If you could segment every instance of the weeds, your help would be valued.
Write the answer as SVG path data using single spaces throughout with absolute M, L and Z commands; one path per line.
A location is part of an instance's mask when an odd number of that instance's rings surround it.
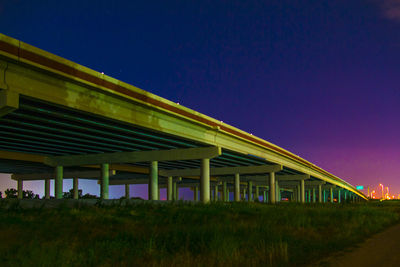
M 76 266 L 87 265 L 110 266 L 114 265 L 129 266 L 228 266 L 250 265 L 255 266 L 288 266 L 305 264 L 351 245 L 384 228 L 399 221 L 400 204 L 384 204 L 380 203 L 333 205 L 304 205 L 288 203 L 273 206 L 260 203 L 214 203 L 209 205 L 195 204 L 185 202 L 163 203 L 117 201 L 110 205 L 100 202 L 92 206 L 79 204 L 68 207 L 64 204 L 57 208 L 37 208 L 25 209 L 16 201 L 8 204 L 0 203 L 0 256 L 2 266 L 20 265 L 59 266 Z

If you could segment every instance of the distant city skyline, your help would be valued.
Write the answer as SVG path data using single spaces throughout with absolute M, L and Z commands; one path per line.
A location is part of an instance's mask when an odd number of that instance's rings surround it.
M 237 127 L 286 149 L 354 185 L 373 186 L 384 184 L 397 196 L 400 192 L 400 74 L 400 1 L 368 1 L 362 0 L 340 1 L 202 1 L 198 2 L 160 1 L 137 3 L 133 1 L 96 1 L 95 6 L 92 2 L 78 1 L 58 2 L 50 1 L 36 2 L 20 0 L 0 2 L 0 32 L 128 83 Z M 80 184 L 88 187 L 84 191 L 92 194 L 100 192 L 97 183 L 82 180 Z M 15 184 L 4 174 L 0 174 L 0 192 Z M 25 182 L 24 187 L 39 193 L 44 191 L 41 182 Z M 111 186 L 110 197 L 123 196 L 123 187 Z M 137 192 L 147 197 L 147 191 L 143 185 Z M 69 181 L 65 181 L 65 191 L 69 190 Z

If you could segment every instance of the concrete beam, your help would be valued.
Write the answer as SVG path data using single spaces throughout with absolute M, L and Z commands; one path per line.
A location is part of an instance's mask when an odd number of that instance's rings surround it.
M 14 180 L 37 180 L 52 179 L 56 178 L 54 173 L 35 173 L 33 174 L 12 174 L 11 177 Z M 64 173 L 63 177 L 70 178 L 96 178 L 100 177 L 100 172 L 98 171 L 71 171 L 69 172 L 64 172 Z M 116 174 L 116 170 L 111 170 L 113 171 L 109 171 L 109 176 L 112 176 Z
M 336 188 L 336 185 L 322 185 L 322 189 L 325 190 L 330 190 L 332 188 Z
M 21 161 L 25 161 L 34 162 L 43 163 L 46 157 L 41 155 L 32 154 L 19 152 L 5 151 L 0 151 L 0 159 L 5 159 Z
M 325 184 L 327 182 L 321 181 L 304 181 L 304 185 L 307 186 L 316 186 Z M 292 186 L 299 185 L 299 182 L 297 181 L 283 181 L 279 183 L 283 186 L 281 187 L 288 186 Z
M 210 168 L 210 175 L 214 176 L 223 175 L 247 174 L 256 174 L 276 172 L 282 170 L 282 165 L 261 165 L 259 166 L 248 166 L 232 167 L 228 167 Z M 200 176 L 200 169 L 182 169 L 178 170 L 160 170 L 160 175 L 165 176 Z
M 112 185 L 117 185 L 134 184 L 147 184 L 149 183 L 149 179 L 147 178 L 140 178 L 138 179 L 126 179 L 110 180 L 109 184 Z
M 0 93 L 0 117 L 2 117 L 11 112 L 19 108 L 19 94 L 8 90 L 1 90 Z
M 146 167 L 136 166 L 125 164 L 110 164 L 109 166 L 110 170 L 112 170 L 128 172 L 143 174 L 149 174 L 149 168 Z M 99 169 L 100 167 L 100 165 L 83 165 L 82 167 Z
M 162 161 L 191 160 L 207 158 L 210 159 L 218 156 L 222 154 L 221 147 L 203 147 L 201 148 L 175 149 L 167 150 L 136 151 L 130 152 L 103 153 L 99 154 L 78 155 L 68 156 L 63 156 L 47 157 L 44 163 L 51 166 L 55 166 L 59 165 L 66 166 L 76 166 L 107 163 L 130 163 L 139 162 Z
M 305 174 L 301 175 L 276 175 L 275 178 L 278 181 L 297 181 L 310 179 L 310 175 L 308 174 Z

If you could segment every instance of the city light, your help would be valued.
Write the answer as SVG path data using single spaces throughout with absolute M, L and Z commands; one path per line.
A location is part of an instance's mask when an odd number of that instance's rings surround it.
M 382 191 L 381 198 L 382 199 L 384 199 L 384 188 L 383 184 L 379 184 L 379 185 L 381 188 L 381 193 Z
M 390 186 L 385 186 L 381 183 L 380 182 L 379 186 L 366 186 L 367 190 L 368 189 L 367 193 L 368 191 L 367 197 L 370 199 L 380 199 L 381 201 L 386 200 L 391 200 L 400 199 L 400 194 L 390 194 Z M 381 192 L 379 195 L 378 192 L 381 191 Z

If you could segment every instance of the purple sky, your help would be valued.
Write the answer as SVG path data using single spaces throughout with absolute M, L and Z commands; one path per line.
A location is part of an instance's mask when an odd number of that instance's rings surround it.
M 4 1 L 0 2 L 0 28 L 3 33 L 114 77 L 225 122 L 276 144 L 310 161 L 353 184 L 377 188 L 379 182 L 391 187 L 391 193 L 400 194 L 400 0 L 298 1 L 146 1 L 137 5 L 131 1 L 112 3 L 108 1 L 67 1 L 65 5 L 57 1 Z M 111 189 L 111 196 L 122 195 L 122 188 Z M 36 192 L 43 191 L 41 183 L 30 185 Z M 0 192 L 9 185 L 7 179 L 1 179 Z M 85 191 L 98 192 L 97 186 L 91 184 Z

